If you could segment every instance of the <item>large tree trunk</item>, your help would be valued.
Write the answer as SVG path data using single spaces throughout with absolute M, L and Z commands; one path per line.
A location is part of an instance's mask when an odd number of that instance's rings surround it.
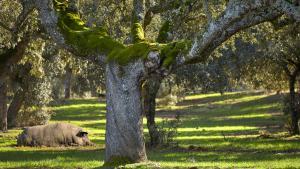
M 65 99 L 69 99 L 71 94 L 71 84 L 72 74 L 72 70 L 68 64 L 65 69 L 66 73 L 65 76 L 64 89 Z
M 10 105 L 9 104 L 8 113 L 8 126 L 11 127 L 16 127 L 17 123 L 16 125 L 16 120 L 18 113 L 20 110 L 23 104 L 24 100 L 24 92 L 21 88 L 20 90 L 18 90 L 15 94 L 13 99 Z
M 298 121 L 299 118 L 298 111 L 296 108 L 295 85 L 296 80 L 296 76 L 292 76 L 294 75 L 290 76 L 289 82 L 290 98 L 290 103 L 291 119 L 291 134 L 299 134 L 299 130 Z
M 157 94 L 161 84 L 162 78 L 158 76 L 153 76 L 150 78 L 144 83 L 143 88 L 144 109 L 144 112 L 147 119 L 147 125 L 149 133 L 150 139 L 150 146 L 154 147 L 158 145 L 160 141 L 158 130 L 155 122 L 156 104 L 156 100 Z
M 0 76 L 0 107 L 1 123 L 1 130 L 4 132 L 8 131 L 7 130 L 7 84 L 5 76 Z
M 121 164 L 139 162 L 143 161 L 147 159 L 143 134 L 143 130 L 142 115 L 143 111 L 141 93 L 141 86 L 144 67 L 141 61 L 130 63 L 130 64 L 124 67 L 119 66 L 114 63 L 108 63 L 106 69 L 107 111 L 106 132 L 105 163 L 106 166 L 116 166 Z

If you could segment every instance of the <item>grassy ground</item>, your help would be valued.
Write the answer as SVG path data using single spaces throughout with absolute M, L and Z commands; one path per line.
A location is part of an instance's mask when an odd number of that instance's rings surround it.
M 280 96 L 270 95 L 266 95 L 259 93 L 228 93 L 222 97 L 218 94 L 196 95 L 189 96 L 182 102 L 175 106 L 165 107 L 159 107 L 158 120 L 156 121 L 161 122 L 163 118 L 174 118 L 176 114 L 180 114 L 182 121 L 178 129 L 179 134 L 176 139 L 179 143 L 180 148 L 164 148 L 148 150 L 148 158 L 153 162 L 151 166 L 156 169 L 159 165 L 162 168 L 191 168 L 195 167 L 202 168 L 300 168 L 300 137 L 287 137 L 283 128 L 284 122 L 284 118 L 280 110 Z M 16 147 L 16 137 L 21 130 L 10 130 L 7 134 L 0 133 L 0 168 L 99 168 L 103 165 L 104 153 L 105 115 L 105 102 L 100 103 L 95 99 L 78 100 L 74 99 L 63 105 L 52 107 L 56 113 L 50 122 L 69 122 L 81 126 L 89 132 L 89 138 L 98 145 L 95 147 L 86 147 L 78 148 L 74 147 L 58 148 L 51 148 L 41 147 L 42 148 Z M 265 138 L 259 137 L 260 133 L 265 130 L 272 132 L 272 138 Z

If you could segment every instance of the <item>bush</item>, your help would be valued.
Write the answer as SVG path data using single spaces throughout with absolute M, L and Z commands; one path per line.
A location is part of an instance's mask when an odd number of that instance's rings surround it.
M 25 90 L 25 94 L 24 103 L 22 108 L 19 112 L 17 116 L 16 123 L 17 121 L 16 125 L 20 127 L 25 126 L 29 126 L 46 124 L 50 119 L 52 114 L 51 112 L 47 107 L 52 98 L 51 96 L 52 88 L 50 79 L 46 77 L 41 78 L 37 78 L 32 76 L 28 76 L 27 75 L 26 80 L 28 80 L 23 83 L 23 90 Z
M 169 77 L 168 79 L 164 80 L 161 84 L 157 97 L 159 98 L 157 103 L 159 106 L 174 105 L 179 102 L 183 100 L 185 96 L 185 91 L 184 86 L 179 85 L 174 83 L 173 81 L 173 77 Z
M 179 113 L 177 114 L 175 118 L 176 119 L 163 119 L 163 121 L 157 126 L 158 134 L 159 141 L 157 146 L 162 147 L 178 147 L 178 143 L 175 139 L 178 135 L 178 128 L 181 122 Z M 150 140 L 149 135 L 146 135 L 146 141 L 146 142 L 150 143 L 147 140 Z
M 45 124 L 50 120 L 52 113 L 49 109 L 45 107 L 40 107 L 42 108 L 27 108 L 23 110 L 22 110 L 18 113 L 17 120 L 17 126 L 28 126 L 41 125 Z

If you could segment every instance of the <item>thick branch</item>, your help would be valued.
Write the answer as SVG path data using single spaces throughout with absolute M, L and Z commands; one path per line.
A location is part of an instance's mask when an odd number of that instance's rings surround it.
M 190 63 L 195 61 L 197 62 L 205 60 L 215 48 L 219 46 L 223 42 L 239 31 L 241 30 L 260 23 L 269 20 L 270 18 L 274 19 L 274 17 L 278 17 L 279 13 L 275 10 L 270 8 L 268 1 L 262 0 L 247 0 L 245 1 L 230 1 L 225 11 L 217 20 L 210 23 L 206 32 L 200 37 L 196 38 L 190 51 L 188 55 L 185 60 Z M 267 6 L 271 9 L 266 9 Z
M 35 0 L 35 6 L 38 10 L 41 23 L 41 24 L 44 29 L 57 44 L 64 46 L 66 46 L 65 40 L 64 39 L 57 26 L 58 22 L 58 17 L 55 12 L 53 8 L 53 4 L 52 0 Z M 29 2 L 27 3 L 31 3 L 33 2 Z
M 41 26 L 50 37 L 61 47 L 69 51 L 77 56 L 87 58 L 93 61 L 99 60 L 102 62 L 104 61 L 109 47 L 118 47 L 118 45 L 113 45 L 110 43 L 116 43 L 109 37 L 105 35 L 107 35 L 102 28 L 93 28 L 93 29 L 86 27 L 84 22 L 81 20 L 79 15 L 76 10 L 76 4 L 77 0 L 68 1 L 71 3 L 66 5 L 67 1 L 47 0 L 34 0 L 35 7 L 39 12 L 39 17 L 41 22 Z M 53 2 L 57 2 L 55 10 Z M 105 43 L 104 40 L 107 38 L 108 39 Z M 63 9 L 57 9 L 61 7 Z M 68 8 L 65 7 L 68 6 Z
M 140 42 L 145 40 L 145 36 L 143 26 L 142 26 L 144 21 L 145 15 L 145 0 L 134 0 L 133 5 L 132 22 L 132 26 L 131 31 L 133 44 L 134 43 Z

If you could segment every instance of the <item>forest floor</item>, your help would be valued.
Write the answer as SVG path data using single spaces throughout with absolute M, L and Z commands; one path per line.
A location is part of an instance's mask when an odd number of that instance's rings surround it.
M 227 93 L 221 97 L 219 94 L 210 94 L 192 95 L 188 96 L 181 102 L 174 106 L 166 106 L 158 108 L 158 123 L 162 123 L 164 118 L 174 119 L 178 113 L 181 121 L 178 128 L 178 136 L 176 137 L 179 147 L 175 148 L 162 147 L 155 149 L 151 149 L 147 151 L 149 163 L 140 165 L 129 165 L 125 168 L 145 168 L 145 164 L 151 168 L 219 168 L 290 168 L 300 168 L 300 136 L 288 137 L 284 128 L 285 118 L 281 111 L 281 96 L 253 92 L 249 93 Z M 0 168 L 58 168 L 68 168 L 73 169 L 90 168 L 94 169 L 99 168 L 103 165 L 104 153 L 105 119 L 105 102 L 100 102 L 96 99 L 73 99 L 64 104 L 52 107 L 55 112 L 50 122 L 67 122 L 78 125 L 82 127 L 89 132 L 89 138 L 98 145 L 91 147 L 62 147 L 52 148 L 42 147 L 38 148 L 22 147 L 16 147 L 16 136 L 22 131 L 18 129 L 11 130 L 7 133 L 0 133 Z

